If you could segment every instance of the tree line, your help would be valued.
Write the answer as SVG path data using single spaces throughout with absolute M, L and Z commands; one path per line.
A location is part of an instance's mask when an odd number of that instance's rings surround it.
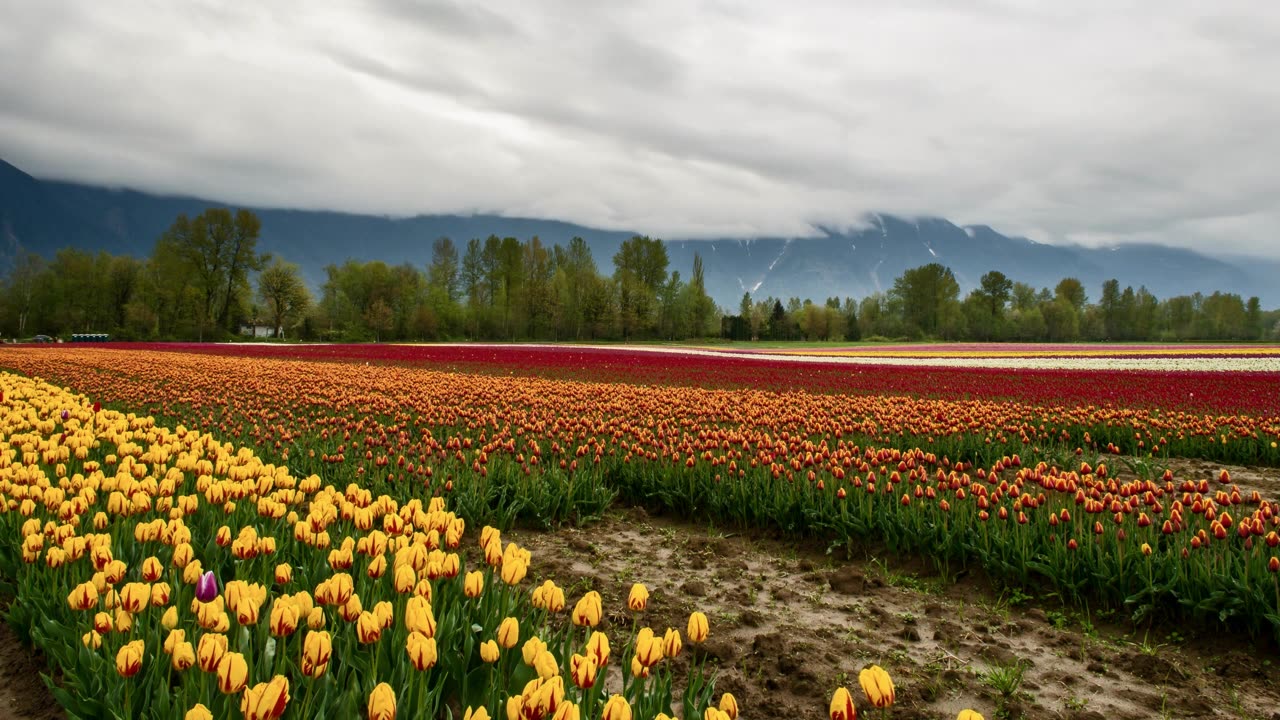
M 1098 300 L 1091 303 L 1079 278 L 1065 278 L 1051 290 L 1017 282 L 994 270 L 981 277 L 979 286 L 963 297 L 952 270 L 936 263 L 905 271 L 888 291 L 860 299 L 832 297 L 824 300 L 743 296 L 737 309 L 718 308 L 707 293 L 702 257 L 695 253 L 687 278 L 671 266 L 663 241 L 638 235 L 624 242 L 612 259 L 612 272 L 601 272 L 586 241 L 576 236 L 565 245 L 493 236 L 459 245 L 445 236 L 434 241 L 428 266 L 352 260 L 328 267 L 316 294 L 305 284 L 297 265 L 256 250 L 262 225 L 252 212 L 212 208 L 195 217 L 179 216 L 145 259 L 63 248 L 51 258 L 20 252 L 0 289 L 0 334 L 21 338 L 39 334 L 109 333 L 115 339 L 160 340 L 226 340 L 249 332 L 278 338 L 333 341 L 498 340 L 674 340 L 717 337 L 739 340 L 854 340 L 875 338 L 1004 341 L 1260 340 L 1276 338 L 1280 311 L 1263 312 L 1258 299 L 1220 292 L 1158 299 L 1143 287 L 1135 290 L 1108 279 Z

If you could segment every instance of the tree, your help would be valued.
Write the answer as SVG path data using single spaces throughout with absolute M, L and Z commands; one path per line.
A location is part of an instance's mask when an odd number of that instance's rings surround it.
M 945 335 L 953 332 L 960 315 L 959 300 L 959 286 L 951 269 L 937 263 L 930 264 L 905 271 L 895 282 L 891 294 L 902 302 L 906 322 L 927 336 Z
M 44 258 L 34 253 L 24 252 L 17 257 L 7 285 L 8 302 L 17 312 L 16 336 L 27 336 L 27 326 L 37 288 L 45 268 Z
M 1083 285 L 1077 278 L 1071 277 L 1067 277 L 1060 281 L 1055 288 L 1055 297 L 1062 300 L 1074 308 L 1077 313 L 1082 312 L 1087 301 L 1087 297 Z
M 440 290 L 449 303 L 457 302 L 458 296 L 459 264 L 457 248 L 449 237 L 440 237 L 433 243 L 432 260 L 428 270 L 428 281 L 431 286 Z
M 614 279 L 618 287 L 619 309 L 624 339 L 646 331 L 651 327 L 653 310 L 657 304 L 657 294 L 667 281 L 669 260 L 665 244 L 660 240 L 642 236 L 635 236 L 623 242 L 613 259 L 615 266 Z
M 700 253 L 694 253 L 692 277 L 687 287 L 687 291 L 689 295 L 690 331 L 691 336 L 696 338 L 701 337 L 707 332 L 708 321 L 715 307 L 714 303 L 706 291 L 703 262 Z
M 283 332 L 289 326 L 301 320 L 309 310 L 311 302 L 310 294 L 300 277 L 298 266 L 276 258 L 272 263 L 260 272 L 258 279 L 258 297 L 264 306 L 273 328 L 273 337 L 284 337 Z
M 980 302 L 984 312 L 970 318 L 970 328 L 974 329 L 973 322 L 978 320 L 981 330 L 975 334 L 986 340 L 994 339 L 1002 334 L 1004 321 L 1005 309 L 1011 297 L 1013 282 L 999 271 L 992 270 L 981 277 L 979 289 L 975 290 L 977 294 L 975 301 Z
M 203 341 L 206 330 L 227 330 L 232 308 L 241 298 L 241 292 L 248 290 L 248 272 L 262 269 L 267 256 L 256 254 L 256 246 L 261 226 L 257 217 L 251 211 L 239 210 L 233 216 L 230 210 L 223 208 L 210 208 L 193 219 L 181 214 L 162 237 L 156 252 L 172 253 L 191 268 L 194 282 L 201 299 L 199 316 L 197 320 L 198 339 Z

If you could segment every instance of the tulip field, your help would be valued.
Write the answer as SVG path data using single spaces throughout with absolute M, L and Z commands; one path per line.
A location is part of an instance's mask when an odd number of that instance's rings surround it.
M 1201 628 L 1269 648 L 1280 642 L 1280 500 L 1266 487 L 1239 483 L 1228 470 L 1184 475 L 1180 460 L 1272 470 L 1280 468 L 1280 375 L 1272 350 L 1197 353 L 1231 369 L 1135 369 L 865 364 L 829 358 L 551 346 L 140 345 L 0 347 L 0 594 L 10 625 L 49 661 L 51 694 L 71 717 L 168 718 L 454 717 L 528 720 L 755 717 L 740 669 L 730 690 L 716 644 L 720 616 L 689 593 L 677 613 L 654 613 L 649 597 L 680 595 L 658 577 L 617 589 L 541 575 L 542 561 L 524 540 L 534 531 L 582 530 L 623 507 L 801 544 L 838 561 L 868 555 L 917 559 L 944 584 L 979 572 L 997 587 L 1049 596 L 1069 611 L 1100 611 L 1144 629 Z M 845 720 L 893 713 L 898 677 L 873 655 L 848 673 L 826 675 L 801 715 Z M 1000 703 L 948 709 L 948 717 L 1008 717 Z M 1120 348 L 1115 357 L 1161 355 Z M 960 348 L 976 359 L 992 350 Z

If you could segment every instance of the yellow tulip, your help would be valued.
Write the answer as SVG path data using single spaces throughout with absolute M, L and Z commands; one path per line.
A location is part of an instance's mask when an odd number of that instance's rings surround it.
M 619 695 L 615 694 L 610 696 L 602 711 L 601 720 L 632 720 L 632 710 L 626 699 Z
M 332 656 L 332 644 L 329 632 L 313 630 L 308 632 L 304 640 L 304 644 L 301 667 L 302 674 L 316 679 L 324 674 Z
M 649 597 L 649 593 L 647 589 L 643 584 L 634 583 L 630 591 L 627 603 L 629 609 L 638 612 L 644 611 L 647 607 Z
M 390 628 L 394 623 L 394 609 L 391 603 L 387 601 L 381 601 L 376 603 L 373 612 L 374 616 L 384 629 Z
M 325 625 L 325 617 L 323 608 L 317 606 L 312 608 L 307 615 L 307 625 L 312 630 L 321 630 Z
M 518 620 L 513 617 L 506 617 L 499 626 L 497 637 L 498 644 L 507 649 L 511 649 L 518 643 L 519 637 L 519 627 Z
M 68 604 L 71 609 L 79 611 L 90 610 L 98 605 L 99 595 L 98 591 L 94 584 L 90 582 L 86 582 L 76 586 L 68 596 Z
M 636 638 L 634 648 L 634 655 L 638 662 L 646 668 L 651 668 L 663 659 L 663 645 L 662 640 L 656 637 L 651 628 L 645 627 L 640 630 Z
M 463 720 L 490 720 L 487 710 L 483 705 L 477 708 L 468 707 L 465 712 Z
M 174 669 L 180 672 L 187 670 L 195 664 L 196 658 L 193 646 L 190 642 L 184 641 L 175 644 L 173 648 L 171 662 Z
M 241 702 L 241 710 L 245 720 L 276 720 L 284 714 L 290 697 L 289 692 L 289 682 L 287 678 L 277 674 L 268 682 L 258 684 L 251 688 L 245 689 Z
M 574 654 L 570 661 L 570 675 L 572 680 L 577 687 L 584 690 L 594 687 L 597 678 L 598 666 L 593 656 Z
M 850 693 L 845 687 L 840 687 L 835 691 L 830 704 L 830 720 L 857 720 L 857 711 Z
M 436 664 L 438 657 L 436 640 L 415 631 L 410 634 L 406 641 L 406 651 L 414 668 L 420 671 L 428 670 Z
M 709 627 L 707 618 L 705 614 L 699 611 L 696 611 L 690 614 L 686 635 L 691 643 L 698 644 L 705 641 L 709 634 Z
M 639 657 L 633 654 L 631 661 L 631 672 L 634 677 L 642 679 L 650 677 L 650 671 L 649 667 L 640 662 Z
M 598 668 L 602 668 L 607 666 L 610 654 L 610 647 L 608 639 L 603 633 L 597 631 L 592 633 L 587 644 L 587 654 L 593 656 Z
M 465 576 L 464 587 L 464 593 L 469 598 L 478 598 L 482 594 L 484 586 L 484 574 L 480 571 L 471 571 Z
M 192 546 L 188 543 L 181 543 L 174 548 L 172 560 L 173 566 L 179 569 L 184 569 L 194 558 L 194 554 Z
M 565 701 L 558 706 L 551 720 L 581 720 L 581 711 L 578 705 L 572 702 Z
M 590 591 L 583 596 L 575 606 L 572 614 L 574 624 L 579 626 L 594 627 L 599 624 L 602 614 L 602 602 L 600 594 L 595 591 Z
M 151 556 L 144 560 L 142 566 L 142 576 L 144 581 L 149 582 L 154 582 L 160 578 L 163 574 L 164 570 L 163 566 L 158 558 Z
M 536 654 L 532 665 L 539 677 L 544 679 L 548 679 L 559 675 L 559 668 L 553 654 L 546 649 Z
M 682 643 L 679 631 L 673 628 L 667 628 L 663 638 L 663 653 L 665 657 L 673 659 L 679 656 L 682 650 Z
M 493 639 L 482 642 L 479 649 L 482 661 L 490 664 L 495 663 L 499 659 L 500 653 L 498 644 Z
M 522 647 L 522 657 L 525 664 L 531 667 L 534 666 L 534 662 L 539 653 L 547 650 L 547 644 L 537 636 L 533 636 L 526 641 Z
M 127 583 L 120 593 L 121 608 L 126 612 L 133 614 L 139 613 L 149 605 L 151 597 L 151 587 L 144 583 Z
M 101 647 L 102 643 L 102 638 L 100 634 L 93 630 L 91 630 L 82 636 L 82 643 L 86 648 L 97 649 Z
M 396 696 L 390 685 L 384 682 L 377 685 L 371 693 L 368 702 L 368 720 L 394 720 L 396 716 Z
M 276 637 L 285 637 L 296 631 L 300 621 L 298 607 L 293 601 L 283 598 L 278 598 L 273 603 L 269 622 L 271 634 Z
M 720 710 L 726 714 L 730 720 L 737 720 L 739 709 L 736 698 L 732 693 L 726 692 L 722 696 L 718 706 Z
M 201 637 L 197 646 L 197 658 L 199 666 L 205 672 L 215 672 L 223 657 L 227 651 L 228 643 L 226 635 L 207 633 Z
M 137 674 L 141 668 L 145 647 L 144 641 L 137 640 L 128 643 L 121 647 L 116 656 L 116 670 L 121 677 L 128 678 Z
M 436 628 L 436 621 L 429 601 L 416 594 L 407 601 L 405 611 L 405 627 L 409 632 L 417 631 L 430 638 L 435 636 Z
M 288 564 L 278 564 L 274 571 L 274 580 L 277 585 L 286 585 L 290 583 L 292 579 L 292 567 Z
M 710 705 L 704 712 L 703 720 L 729 720 L 727 714 L 718 708 Z
M 363 644 L 371 644 L 377 642 L 380 638 L 382 630 L 382 625 L 375 615 L 367 611 L 361 613 L 357 620 L 356 627 L 358 640 Z
M 873 665 L 861 671 L 859 675 L 859 682 L 869 702 L 877 708 L 884 708 L 892 706 L 894 701 L 894 687 L 891 679 L 886 671 L 878 665 Z
M 184 720 L 213 720 L 213 716 L 210 710 L 204 704 L 197 704 L 187 711 L 184 716 Z
M 216 671 L 219 690 L 225 694 L 236 694 L 242 691 L 247 684 L 249 671 L 247 662 L 242 654 L 234 652 L 227 652 L 219 662 Z
M 956 720 L 985 720 L 984 716 L 971 709 L 967 709 L 960 711 Z
M 417 582 L 417 578 L 414 569 L 408 565 L 402 565 L 396 568 L 394 575 L 394 586 L 397 593 L 404 594 L 412 592 Z

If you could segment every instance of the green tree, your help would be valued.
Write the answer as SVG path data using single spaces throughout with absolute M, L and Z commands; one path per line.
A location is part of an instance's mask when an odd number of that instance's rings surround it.
M 255 252 L 261 227 L 259 219 L 251 211 L 239 210 L 233 216 L 230 210 L 223 208 L 210 208 L 193 219 L 181 214 L 162 237 L 158 252 L 172 253 L 190 268 L 195 287 L 201 299 L 199 315 L 197 319 L 198 339 L 203 340 L 207 331 L 224 332 L 229 329 L 232 309 L 248 291 L 248 276 L 250 272 L 260 270 L 265 263 L 266 257 Z
M 274 337 L 283 338 L 285 329 L 303 320 L 310 308 L 311 302 L 310 293 L 300 276 L 298 266 L 277 258 L 258 274 L 258 298 L 263 304 L 272 324 Z
M 902 302 L 905 322 L 927 336 L 952 335 L 958 324 L 960 314 L 959 299 L 959 285 L 950 269 L 938 263 L 930 264 L 908 270 L 896 280 L 890 294 Z

